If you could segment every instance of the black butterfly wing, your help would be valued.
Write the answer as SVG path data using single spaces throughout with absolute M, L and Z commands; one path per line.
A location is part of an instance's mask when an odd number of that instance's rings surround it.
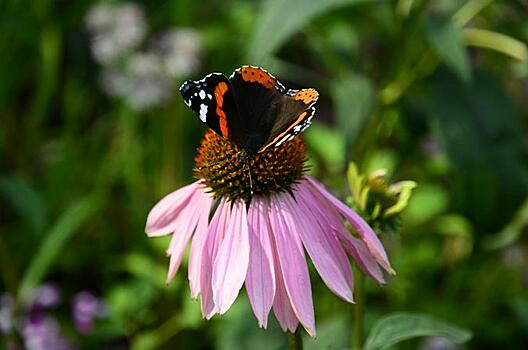
M 229 80 L 222 73 L 211 73 L 202 79 L 197 81 L 187 81 L 180 86 L 180 91 L 185 102 L 198 117 L 203 122 L 211 129 L 219 135 L 229 139 L 237 144 L 242 145 L 244 132 L 244 128 L 241 122 L 235 101 L 233 88 Z
M 318 99 L 319 95 L 317 91 L 312 88 L 298 90 L 288 90 L 281 100 L 280 107 L 277 112 L 268 138 L 263 146 L 259 150 L 260 153 L 271 147 L 279 146 L 283 143 L 292 139 L 297 135 L 305 130 L 311 125 L 315 110 L 314 106 Z
M 288 135 L 299 132 L 304 126 L 303 121 L 311 120 L 312 111 L 308 111 L 315 102 L 317 95 L 314 89 L 296 90 L 288 90 L 272 75 L 260 67 L 242 66 L 231 75 L 230 79 L 234 92 L 238 110 L 245 129 L 245 139 L 242 146 L 250 154 L 261 152 L 267 148 L 282 143 L 280 139 L 287 135 L 279 136 L 288 129 Z

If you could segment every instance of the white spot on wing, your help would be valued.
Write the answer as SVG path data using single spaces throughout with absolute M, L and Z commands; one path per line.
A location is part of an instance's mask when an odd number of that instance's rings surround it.
M 205 91 L 204 90 L 200 90 L 199 94 L 201 99 L 205 99 L 206 95 Z
M 207 116 L 208 106 L 204 104 L 201 104 L 200 106 L 199 117 L 201 121 L 205 123 L 207 119 Z

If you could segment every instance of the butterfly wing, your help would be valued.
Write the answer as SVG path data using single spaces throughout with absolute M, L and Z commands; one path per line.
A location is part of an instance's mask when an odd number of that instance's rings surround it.
M 242 66 L 231 75 L 230 80 L 234 90 L 235 98 L 241 118 L 244 122 L 247 138 L 244 142 L 244 148 L 250 153 L 262 152 L 269 147 L 280 145 L 287 138 L 296 135 L 308 126 L 315 110 L 311 107 L 316 102 L 318 95 L 314 89 L 294 90 L 288 90 L 272 75 L 260 67 L 248 66 Z
M 234 97 L 233 89 L 229 80 L 222 73 L 211 73 L 201 80 L 195 81 L 187 81 L 179 88 L 184 101 L 199 118 L 203 122 L 211 129 L 219 135 L 229 139 L 240 145 L 243 140 L 244 129 L 241 123 Z

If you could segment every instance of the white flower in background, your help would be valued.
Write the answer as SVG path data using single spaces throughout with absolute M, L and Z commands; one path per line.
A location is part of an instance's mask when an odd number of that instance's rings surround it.
M 14 313 L 15 309 L 15 302 L 13 297 L 9 293 L 5 293 L 0 295 L 0 334 L 8 334 L 13 326 Z
M 143 9 L 139 6 L 132 3 L 112 4 L 102 3 L 94 6 L 89 10 L 85 18 L 86 24 L 92 36 L 92 51 L 94 56 L 97 61 L 104 64 L 109 63 L 125 56 L 134 50 L 143 40 L 147 32 L 147 26 L 144 17 Z
M 92 42 L 91 49 L 94 57 L 103 67 L 100 79 L 103 91 L 109 96 L 122 98 L 130 106 L 136 110 L 144 110 L 164 104 L 172 96 L 175 86 L 172 79 L 180 79 L 196 72 L 200 67 L 201 62 L 202 46 L 199 33 L 191 28 L 171 28 L 157 37 L 145 53 L 138 50 L 147 36 L 147 25 L 142 7 L 132 3 L 112 4 L 102 3 L 94 6 L 89 10 L 85 18 L 86 25 L 91 35 Z
M 167 73 L 174 77 L 178 78 L 191 75 L 199 69 L 201 61 L 202 45 L 199 33 L 195 30 L 191 28 L 174 28 L 164 33 L 154 42 L 153 51 L 159 55 L 163 61 Z
M 124 98 L 131 107 L 137 110 L 143 110 L 163 104 L 170 96 L 172 92 L 172 83 L 165 71 L 162 63 L 159 57 L 152 54 L 138 53 L 131 56 L 128 60 L 124 68 L 110 68 L 104 71 L 102 77 L 102 85 L 104 90 L 110 95 Z

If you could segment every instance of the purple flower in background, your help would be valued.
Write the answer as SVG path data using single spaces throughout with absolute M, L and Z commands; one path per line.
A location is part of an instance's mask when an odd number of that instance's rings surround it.
M 86 335 L 93 332 L 95 319 L 103 316 L 106 312 L 106 307 L 102 300 L 91 293 L 86 291 L 83 291 L 76 294 L 73 299 L 72 312 L 73 320 L 75 328 L 82 334 Z
M 37 288 L 35 292 L 31 303 L 31 307 L 39 309 L 41 308 L 48 309 L 57 307 L 62 301 L 62 294 L 60 290 L 56 284 L 50 283 L 46 283 Z
M 27 350 L 64 350 L 75 349 L 75 347 L 61 334 L 59 326 L 55 319 L 45 316 L 39 315 L 35 315 L 27 318 L 23 323 L 21 329 L 21 333 L 23 337 L 24 345 Z

